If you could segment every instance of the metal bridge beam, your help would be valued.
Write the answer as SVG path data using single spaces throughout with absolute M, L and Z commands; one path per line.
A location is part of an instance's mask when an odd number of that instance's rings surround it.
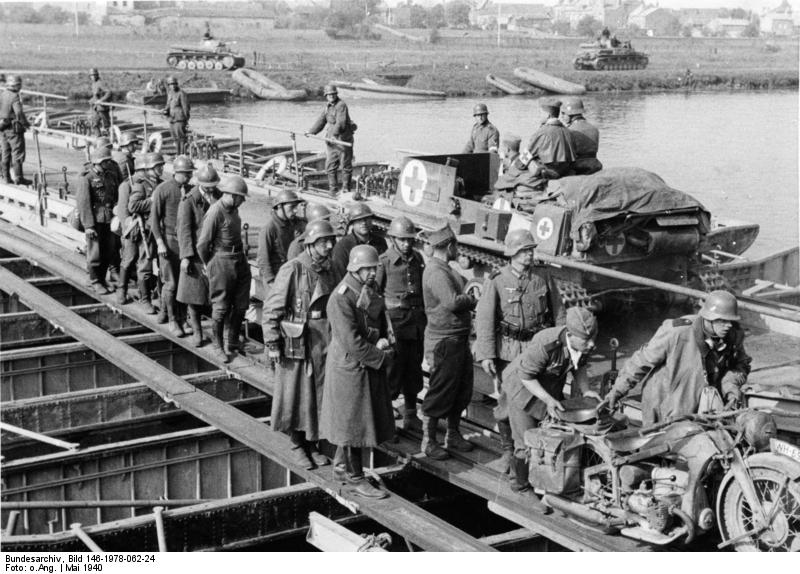
M 61 326 L 63 330 L 149 386 L 165 400 L 176 404 L 185 410 L 263 455 L 276 461 L 309 481 L 321 486 L 338 500 L 353 510 L 359 510 L 390 529 L 400 533 L 416 545 L 433 551 L 488 551 L 493 549 L 395 494 L 383 500 L 362 499 L 329 478 L 330 469 L 307 471 L 296 466 L 290 454 L 291 445 L 287 436 L 272 431 L 265 425 L 239 411 L 235 408 L 199 390 L 165 368 L 118 340 L 110 337 L 102 330 L 45 295 L 6 269 L 0 268 L 0 281 L 8 291 L 17 293 L 21 300 L 50 321 Z

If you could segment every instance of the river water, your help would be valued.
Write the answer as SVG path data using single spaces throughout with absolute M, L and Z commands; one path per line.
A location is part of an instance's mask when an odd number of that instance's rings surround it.
M 669 185 L 694 195 L 714 214 L 759 223 L 762 229 L 756 244 L 746 253 L 753 258 L 798 244 L 798 93 L 793 91 L 629 94 L 592 95 L 584 98 L 588 119 L 601 130 L 599 157 L 605 166 L 638 166 L 659 174 Z M 401 149 L 437 153 L 460 153 L 471 127 L 473 99 L 453 98 L 437 101 L 347 99 L 352 119 L 360 126 L 356 134 L 355 155 L 357 161 L 381 160 L 398 161 Z M 236 128 L 206 121 L 213 115 L 305 132 L 323 107 L 321 102 L 292 103 L 259 101 L 220 106 L 197 107 L 192 122 L 197 129 L 236 135 Z M 514 133 L 524 138 L 534 131 L 542 115 L 533 98 L 506 97 L 487 100 L 491 120 L 503 134 Z M 284 142 L 282 134 L 247 128 L 245 139 Z M 299 148 L 323 150 L 324 143 L 300 138 Z

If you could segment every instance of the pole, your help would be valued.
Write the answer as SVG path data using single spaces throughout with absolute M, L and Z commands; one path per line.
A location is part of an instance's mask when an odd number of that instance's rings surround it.
M 156 506 L 154 509 L 154 518 L 156 526 L 157 537 L 159 552 L 167 552 L 168 550 L 166 540 L 165 529 L 163 515 L 164 506 Z
M 70 527 L 72 531 L 91 551 L 96 552 L 103 552 L 102 548 L 100 548 L 82 528 L 80 523 L 72 523 Z
M 0 429 L 19 435 L 68 450 L 76 450 L 80 447 L 78 443 L 71 443 L 50 437 L 46 435 L 18 427 L 4 422 L 0 422 Z
M 143 126 L 143 137 L 144 135 L 143 150 L 145 151 L 149 151 L 148 133 L 147 122 L 147 112 L 145 109 L 143 112 L 143 117 L 144 121 Z
M 158 507 L 167 507 L 188 506 L 210 502 L 210 499 L 184 499 L 166 500 L 152 499 L 150 500 L 65 500 L 43 501 L 39 500 L 33 501 L 2 501 L 3 509 L 16 511 L 20 510 L 41 509 L 80 508 L 121 508 Z
M 77 1 L 74 1 L 73 4 L 74 23 L 75 31 L 75 35 L 79 37 L 79 22 L 77 6 Z
M 243 138 L 244 130 L 244 125 L 240 123 L 239 128 L 239 173 L 240 177 L 244 177 L 244 159 L 243 155 L 244 151 L 244 142 Z
M 501 41 L 500 39 L 501 31 L 500 24 L 501 10 L 501 6 L 499 2 L 498 1 L 497 8 L 497 46 L 499 49 Z
M 270 125 L 236 121 L 222 118 L 214 117 L 211 122 L 251 127 L 263 129 L 289 134 L 300 134 L 304 137 L 310 139 L 314 139 L 330 143 L 347 147 L 352 147 L 352 143 L 332 138 L 327 138 L 305 133 L 302 133 L 292 130 L 270 126 Z

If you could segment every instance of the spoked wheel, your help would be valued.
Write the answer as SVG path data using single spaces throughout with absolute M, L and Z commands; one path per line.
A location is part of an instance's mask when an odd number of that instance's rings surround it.
M 753 468 L 751 472 L 756 493 L 770 522 L 765 525 L 753 512 L 737 480 L 732 480 L 721 495 L 723 511 L 720 521 L 722 534 L 725 540 L 742 539 L 733 545 L 737 551 L 786 552 L 800 551 L 800 486 L 796 481 L 792 481 L 783 473 L 777 470 L 768 468 Z

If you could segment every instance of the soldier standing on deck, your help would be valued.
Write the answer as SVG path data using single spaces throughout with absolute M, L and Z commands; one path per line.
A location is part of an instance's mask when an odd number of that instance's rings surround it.
M 492 151 L 497 152 L 500 138 L 499 132 L 495 126 L 488 121 L 488 109 L 485 104 L 479 103 L 474 106 L 473 111 L 473 115 L 475 122 L 472 128 L 469 139 L 462 153 L 468 154 L 473 153 L 488 152 Z
M 155 281 L 153 274 L 153 260 L 157 255 L 157 248 L 150 229 L 150 223 L 151 201 L 154 190 L 162 181 L 164 162 L 162 155 L 156 152 L 150 152 L 145 154 L 143 162 L 144 172 L 141 176 L 134 178 L 128 202 L 128 211 L 136 224 L 130 236 L 136 246 L 137 260 L 137 278 L 139 285 L 140 301 L 146 314 L 156 314 L 151 300 Z M 166 323 L 166 311 L 162 303 L 159 308 L 159 323 Z
M 331 213 L 327 207 L 321 204 L 311 203 L 306 206 L 305 211 L 305 217 L 307 224 L 320 219 L 329 220 Z M 287 251 L 286 256 L 287 260 L 292 260 L 303 252 L 306 234 L 305 230 L 304 232 L 293 239 Z
M 273 282 L 280 268 L 287 260 L 287 251 L 292 241 L 295 237 L 298 224 L 296 214 L 296 208 L 302 201 L 293 190 L 281 190 L 275 197 L 272 206 L 272 211 L 268 216 L 258 235 L 257 263 L 261 280 L 264 288 L 263 301 L 267 300 Z
M 239 335 L 243 319 L 249 304 L 251 273 L 243 248 L 241 236 L 241 219 L 237 210 L 247 197 L 248 191 L 247 185 L 241 177 L 232 174 L 223 179 L 217 188 L 224 195 L 211 206 L 205 217 L 196 250 L 207 269 L 212 310 L 212 344 L 217 357 L 228 364 L 239 349 Z M 227 352 L 223 346 L 223 338 L 226 322 L 228 327 L 228 339 Z
M 422 277 L 425 266 L 422 256 L 413 249 L 416 232 L 414 225 L 407 217 L 401 216 L 392 221 L 387 233 L 391 240 L 391 247 L 380 256 L 380 265 L 377 271 L 376 284 L 383 293 L 388 316 L 392 323 L 395 339 L 396 357 L 387 370 L 387 377 L 393 400 L 402 393 L 404 398 L 403 429 L 421 431 L 421 424 L 417 414 L 417 395 L 423 388 L 422 362 L 424 355 L 424 332 L 426 321 L 422 289 Z
M 358 245 L 350 252 L 346 276 L 328 299 L 327 314 L 331 329 L 331 341 L 327 359 L 320 427 L 321 436 L 337 446 L 344 463 L 344 471 L 334 464 L 334 477 L 352 485 L 358 495 L 370 498 L 382 498 L 386 496 L 385 491 L 370 484 L 364 476 L 362 462 L 362 448 L 374 447 L 392 438 L 395 430 L 389 389 L 385 379 L 385 367 L 392 359 L 393 352 L 388 337 L 388 327 L 383 299 L 375 289 L 375 278 L 379 260 L 377 251 L 370 245 Z
M 485 372 L 494 378 L 500 393 L 494 415 L 497 422 L 503 451 L 502 466 L 504 472 L 513 471 L 512 465 L 514 446 L 508 412 L 507 397 L 503 383 L 503 373 L 508 364 L 518 356 L 526 344 L 538 331 L 554 325 L 554 308 L 562 309 L 561 305 L 554 302 L 546 279 L 539 276 L 533 270 L 535 240 L 528 230 L 518 229 L 509 232 L 506 238 L 504 255 L 510 258 L 509 264 L 491 274 L 484 284 L 482 294 L 476 309 L 476 357 Z
M 368 244 L 375 248 L 380 254 L 386 251 L 387 245 L 385 240 L 373 232 L 372 224 L 373 212 L 365 203 L 354 203 L 347 210 L 347 219 L 348 233 L 339 240 L 334 248 L 332 256 L 333 265 L 338 275 L 343 277 L 346 273 L 350 252 L 356 245 Z
M 87 267 L 90 283 L 97 294 L 104 295 L 112 292 L 106 281 L 106 274 L 115 259 L 114 250 L 117 245 L 116 236 L 110 228 L 114 207 L 117 201 L 118 183 L 113 171 L 115 167 L 110 151 L 106 147 L 93 150 L 91 159 L 92 165 L 79 179 L 76 195 L 76 207 L 79 218 L 85 230 Z
M 118 200 L 115 209 L 115 214 L 121 223 L 121 259 L 119 284 L 117 288 L 117 303 L 123 305 L 128 303 L 128 282 L 135 272 L 134 264 L 139 259 L 138 246 L 141 239 L 141 231 L 138 220 L 129 210 L 128 206 L 134 185 L 138 185 L 140 190 L 145 167 L 145 158 L 141 156 L 135 158 L 131 173 L 123 180 L 118 189 Z
M 473 449 L 472 444 L 461 436 L 459 429 L 461 414 L 471 400 L 474 374 L 469 344 L 471 325 L 471 313 L 477 302 L 471 295 L 463 293 L 465 279 L 450 267 L 449 263 L 457 258 L 456 236 L 448 224 L 427 234 L 427 240 L 434 251 L 423 273 L 422 285 L 427 323 L 424 338 L 425 357 L 430 370 L 428 391 L 422 404 L 423 420 L 423 438 L 421 447 L 425 455 L 437 460 L 449 459 L 449 455 L 437 441 L 438 418 L 447 418 L 446 448 L 465 452 Z
M 602 169 L 602 164 L 597 158 L 599 143 L 599 132 L 597 128 L 586 120 L 584 116 L 585 111 L 581 98 L 574 97 L 567 100 L 562 104 L 561 113 L 564 125 L 568 128 L 572 136 L 573 146 L 576 158 L 572 165 L 572 172 L 578 175 L 590 175 Z
M 134 155 L 141 144 L 141 140 L 135 132 L 126 131 L 121 134 L 120 140 L 118 143 L 118 151 L 112 153 L 120 169 L 121 176 L 123 180 L 128 178 L 134 171 Z
M 327 351 L 330 340 L 330 329 L 326 309 L 329 296 L 339 281 L 332 268 L 330 255 L 336 240 L 335 231 L 327 220 L 315 220 L 308 225 L 304 251 L 281 267 L 269 296 L 264 303 L 264 342 L 270 361 L 276 365 L 275 390 L 272 405 L 272 429 L 290 434 L 296 463 L 306 469 L 329 464 L 329 459 L 320 453 L 316 443 L 319 439 L 319 417 L 322 406 Z
M 176 301 L 181 266 L 180 251 L 177 234 L 177 218 L 179 206 L 183 198 L 190 190 L 189 184 L 194 168 L 192 161 L 187 156 L 177 156 L 173 163 L 173 178 L 160 184 L 153 192 L 150 221 L 150 225 L 157 247 L 162 284 L 161 291 L 161 303 L 166 310 L 171 332 L 179 338 L 185 335 L 184 329 L 185 315 L 183 305 Z
M 308 134 L 314 135 L 320 132 L 327 126 L 325 137 L 351 143 L 350 147 L 326 141 L 326 150 L 327 156 L 325 168 L 328 176 L 329 190 L 333 193 L 339 190 L 338 173 L 340 166 L 343 174 L 341 192 L 350 192 L 352 178 L 353 144 L 354 140 L 353 135 L 357 128 L 356 124 L 350 119 L 348 107 L 338 96 L 338 88 L 334 85 L 330 84 L 325 86 L 326 107 L 309 130 Z
M 170 124 L 170 133 L 176 145 L 176 154 L 181 155 L 187 152 L 186 148 L 187 132 L 188 122 L 190 118 L 190 107 L 186 93 L 179 88 L 176 78 L 171 76 L 167 78 L 168 89 L 166 106 L 162 113 L 168 117 Z
M 2 152 L 2 165 L 0 171 L 0 179 L 19 185 L 28 185 L 32 182 L 23 176 L 23 164 L 25 160 L 26 151 L 24 133 L 29 128 L 29 123 L 24 113 L 19 93 L 21 88 L 21 77 L 14 75 L 9 75 L 6 80 L 6 89 L 0 93 L 0 148 Z
M 108 133 L 110 126 L 110 107 L 102 104 L 111 101 L 111 93 L 104 85 L 96 68 L 90 68 L 90 76 L 92 81 L 90 102 L 89 121 L 92 133 L 96 137 Z
M 177 233 L 180 262 L 180 273 L 176 295 L 177 302 L 187 305 L 190 326 L 192 330 L 192 341 L 195 347 L 201 347 L 203 343 L 201 316 L 203 309 L 209 305 L 209 282 L 204 270 L 204 266 L 197 253 L 197 244 L 204 217 L 211 205 L 219 199 L 220 194 L 217 188 L 220 178 L 211 163 L 198 169 L 196 176 L 197 185 L 187 194 L 182 199 L 178 209 L 177 220 Z

